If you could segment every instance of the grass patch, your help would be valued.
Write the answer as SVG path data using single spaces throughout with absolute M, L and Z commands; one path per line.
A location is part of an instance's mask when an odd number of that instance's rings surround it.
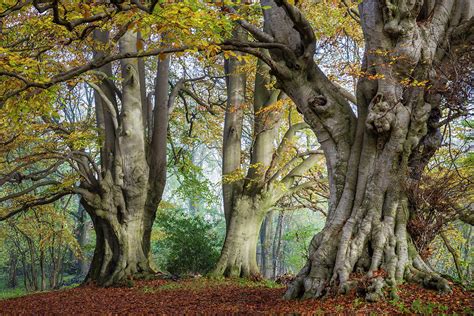
M 176 282 L 170 282 L 160 286 L 156 287 L 144 286 L 141 290 L 145 293 L 154 293 L 160 291 L 168 291 L 185 289 L 186 290 L 200 290 L 206 288 L 213 287 L 228 286 L 249 287 L 254 288 L 258 287 L 267 288 L 283 288 L 284 286 L 275 282 L 271 280 L 253 281 L 253 280 L 238 278 L 213 278 L 201 277 L 203 278 L 183 280 Z
M 31 294 L 22 288 L 21 288 L 5 289 L 5 288 L 0 290 L 0 300 L 8 299 L 18 297 L 24 296 L 29 294 Z
M 10 288 L 6 287 L 5 280 L 0 280 L 0 300 L 1 300 L 25 296 L 37 293 L 45 293 L 53 290 L 49 289 L 44 291 L 28 292 L 23 286 L 19 286 L 14 288 Z M 78 283 L 71 283 L 58 289 L 62 290 L 71 289 L 77 287 L 82 284 Z M 69 276 L 64 276 L 64 280 L 69 282 L 74 279 L 75 276 Z M 19 278 L 18 283 L 22 285 L 22 278 Z

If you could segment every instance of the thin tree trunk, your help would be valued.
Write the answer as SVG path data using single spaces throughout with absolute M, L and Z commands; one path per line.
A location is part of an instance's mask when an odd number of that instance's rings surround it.
M 87 275 L 89 264 L 85 254 L 85 247 L 87 243 L 87 231 L 88 233 L 87 224 L 87 213 L 80 202 L 78 207 L 77 226 L 77 235 L 76 237 L 80 248 L 82 253 L 77 259 L 78 268 L 80 275 L 85 277 Z
M 282 236 L 284 221 L 284 212 L 280 210 L 278 217 L 276 231 L 276 236 L 275 241 L 273 244 L 273 277 L 275 278 L 278 276 L 281 264 L 281 254 Z
M 273 251 L 272 250 L 273 240 L 275 233 L 273 226 L 273 211 L 269 211 L 266 215 L 260 231 L 260 235 L 261 251 L 260 253 L 261 257 L 261 265 L 260 270 L 262 274 L 265 278 L 269 279 L 273 278 L 273 266 L 272 255 Z
M 40 249 L 39 263 L 41 276 L 41 281 L 40 290 L 42 291 L 46 290 L 46 276 L 45 263 L 45 259 L 44 250 L 42 249 Z
M 37 291 L 39 288 L 38 281 L 38 277 L 36 267 L 36 253 L 34 245 L 32 240 L 28 238 L 27 241 L 30 258 L 30 263 L 29 263 L 31 279 L 31 287 L 33 291 Z
M 463 259 L 464 261 L 468 262 L 466 269 L 466 275 L 467 279 L 471 280 L 472 278 L 473 267 L 474 263 L 470 258 L 471 254 L 472 236 L 473 226 L 469 226 L 468 234 L 466 240 L 468 241 L 466 244 Z
M 17 270 L 18 260 L 16 252 L 10 251 L 9 256 L 9 271 L 8 276 L 7 287 L 11 288 L 15 288 L 18 284 L 17 277 Z
M 456 270 L 460 280 L 462 284 L 463 282 L 463 275 L 460 262 L 459 253 L 452 246 L 449 241 L 449 237 L 447 236 L 445 232 L 441 232 L 440 235 L 446 247 L 452 256 L 454 261 Z

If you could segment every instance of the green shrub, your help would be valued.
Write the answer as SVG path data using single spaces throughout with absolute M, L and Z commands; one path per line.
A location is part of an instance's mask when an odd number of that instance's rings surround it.
M 155 242 L 154 250 L 162 260 L 158 260 L 159 265 L 169 272 L 175 274 L 198 273 L 204 274 L 208 272 L 213 268 L 217 261 L 222 243 L 221 239 L 214 229 L 215 225 L 209 222 L 200 215 L 192 216 L 180 210 L 168 210 L 165 212 L 160 212 L 157 217 L 157 221 L 159 228 L 163 233 L 163 238 Z

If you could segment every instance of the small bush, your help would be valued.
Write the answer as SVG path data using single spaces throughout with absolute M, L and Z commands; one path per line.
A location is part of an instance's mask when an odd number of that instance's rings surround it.
M 218 235 L 214 229 L 214 225 L 199 215 L 193 216 L 179 210 L 168 210 L 158 214 L 157 221 L 159 228 L 163 233 L 163 238 L 159 240 L 155 243 L 155 251 L 162 257 L 161 264 L 164 269 L 173 274 L 199 273 L 202 274 L 209 272 L 217 262 L 222 242 Z

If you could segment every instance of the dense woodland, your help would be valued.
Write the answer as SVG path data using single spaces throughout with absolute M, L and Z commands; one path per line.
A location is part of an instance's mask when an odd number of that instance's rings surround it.
M 469 0 L 324 0 L 237 2 L 128 0 L 124 1 L 6 0 L 0 4 L 0 270 L 0 299 L 36 292 L 79 287 L 133 287 L 145 280 L 187 280 L 191 278 L 246 280 L 284 288 L 279 296 L 289 300 L 354 293 L 366 302 L 398 302 L 401 285 L 414 283 L 441 294 L 472 290 L 474 270 L 474 221 L 473 90 L 474 4 Z

